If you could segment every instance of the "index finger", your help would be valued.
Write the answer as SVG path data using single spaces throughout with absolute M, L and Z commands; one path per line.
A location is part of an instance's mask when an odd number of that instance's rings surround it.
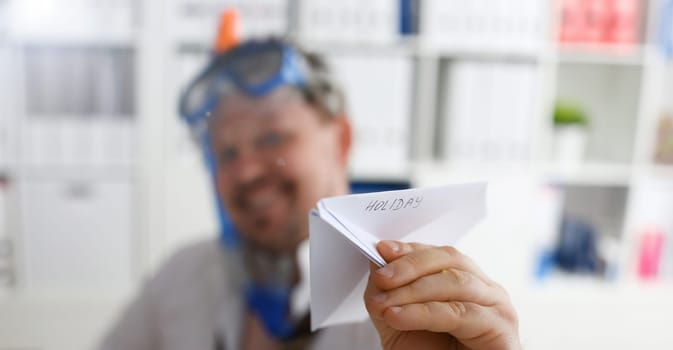
M 489 285 L 493 284 L 489 278 L 467 257 L 451 246 L 436 247 L 417 243 L 407 243 L 392 241 L 381 241 L 377 247 L 383 256 L 389 263 L 383 267 L 376 270 L 372 276 L 373 282 L 380 288 L 384 290 L 394 289 L 412 282 L 422 277 L 449 269 L 455 269 L 468 272 Z

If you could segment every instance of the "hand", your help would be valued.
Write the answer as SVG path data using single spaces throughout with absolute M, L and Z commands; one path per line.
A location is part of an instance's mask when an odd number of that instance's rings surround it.
M 520 349 L 517 315 L 504 288 L 491 280 L 467 257 L 452 247 L 437 247 L 413 243 L 405 243 L 394 241 L 382 241 L 376 247 L 388 264 L 381 269 L 371 263 L 371 270 L 364 298 L 366 307 L 381 339 L 382 346 L 387 350 L 408 349 Z

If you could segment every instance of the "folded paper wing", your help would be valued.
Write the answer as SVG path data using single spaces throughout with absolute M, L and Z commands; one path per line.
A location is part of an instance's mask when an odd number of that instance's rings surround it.
M 311 322 L 313 330 L 332 325 L 361 321 L 368 317 L 362 299 L 369 269 L 368 259 L 381 267 L 385 263 L 375 248 L 377 241 L 389 239 L 438 245 L 455 244 L 465 233 L 482 219 L 485 213 L 485 183 L 470 183 L 447 186 L 340 196 L 322 199 L 309 215 L 310 245 Z

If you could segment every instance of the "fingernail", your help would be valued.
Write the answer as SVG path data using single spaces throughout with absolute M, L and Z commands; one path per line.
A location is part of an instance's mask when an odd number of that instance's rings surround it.
M 394 307 L 390 307 L 390 309 L 393 313 L 397 313 L 396 314 L 401 312 L 402 311 L 402 307 L 398 306 L 392 306 Z
M 387 295 L 386 293 L 382 293 L 380 294 L 374 295 L 372 298 L 373 301 L 378 303 L 382 303 L 387 299 Z
M 398 252 L 400 248 L 398 243 L 394 241 L 391 241 L 387 240 L 382 243 L 389 247 L 392 251 L 396 253 Z
M 387 278 L 391 278 L 392 277 L 394 273 L 393 268 L 389 265 L 387 265 L 383 267 L 376 270 L 376 274 L 377 273 Z

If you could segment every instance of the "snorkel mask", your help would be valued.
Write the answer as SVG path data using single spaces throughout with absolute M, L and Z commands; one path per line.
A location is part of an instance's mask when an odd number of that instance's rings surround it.
M 208 64 L 185 89 L 179 101 L 179 112 L 182 119 L 188 124 L 204 155 L 204 159 L 213 179 L 213 186 L 215 190 L 216 163 L 212 148 L 208 126 L 212 113 L 225 96 L 232 93 L 241 93 L 254 98 L 261 98 L 267 96 L 280 88 L 290 86 L 298 89 L 306 95 L 310 93 L 312 84 L 320 84 L 321 80 L 309 67 L 306 57 L 296 48 L 284 41 L 271 39 L 263 41 L 247 41 L 221 52 L 215 52 Z M 254 311 L 271 335 L 283 340 L 292 339 L 297 333 L 296 322 L 290 319 L 290 294 L 293 286 L 286 281 L 278 283 L 278 279 L 270 278 L 264 281 L 254 281 L 248 276 L 244 282 L 243 293 L 249 310 Z M 217 201 L 221 240 L 225 249 L 233 256 L 241 256 L 245 246 L 229 218 L 219 196 L 215 196 Z M 243 257 L 239 261 L 243 267 Z M 330 109 L 328 102 L 326 109 Z
M 214 57 L 208 65 L 187 88 L 180 101 L 180 116 L 193 128 L 201 129 L 200 124 L 205 123 L 222 96 L 235 90 L 251 97 L 263 97 L 283 86 L 292 86 L 302 89 L 306 87 L 308 75 L 308 67 L 303 56 L 293 47 L 281 41 L 275 40 L 253 41 L 246 42 Z
M 282 87 L 290 86 L 302 91 L 306 90 L 309 82 L 310 72 L 305 58 L 296 48 L 282 41 L 271 39 L 264 41 L 247 41 L 224 52 L 213 56 L 210 62 L 187 87 L 181 96 L 179 103 L 179 112 L 182 119 L 187 123 L 206 156 L 206 163 L 214 176 L 215 167 L 207 127 L 213 111 L 224 97 L 233 93 L 241 93 L 254 98 L 262 98 Z M 239 238 L 233 231 L 230 222 L 226 220 L 223 230 L 223 241 L 227 247 L 237 246 Z

